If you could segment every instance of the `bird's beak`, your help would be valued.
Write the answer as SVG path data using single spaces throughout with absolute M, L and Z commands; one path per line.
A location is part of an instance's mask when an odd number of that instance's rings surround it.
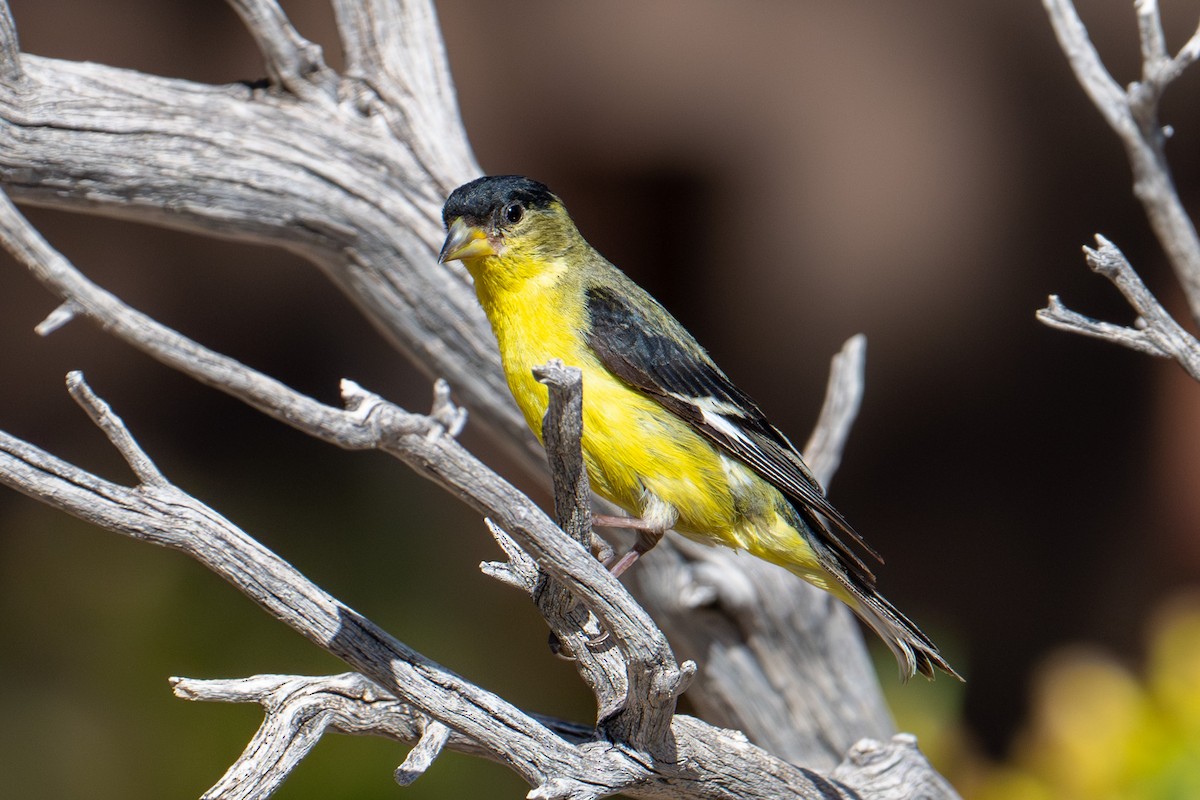
M 484 229 L 480 227 L 467 224 L 461 216 L 454 220 L 449 227 L 448 233 L 438 258 L 440 263 L 456 260 L 481 257 L 498 254 Z

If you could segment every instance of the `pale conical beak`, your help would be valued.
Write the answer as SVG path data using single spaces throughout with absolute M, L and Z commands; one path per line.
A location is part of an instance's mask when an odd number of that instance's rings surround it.
M 460 216 L 454 220 L 449 227 L 448 233 L 438 258 L 440 263 L 456 260 L 474 258 L 497 254 L 495 249 L 488 239 L 486 232 L 480 227 L 467 224 Z

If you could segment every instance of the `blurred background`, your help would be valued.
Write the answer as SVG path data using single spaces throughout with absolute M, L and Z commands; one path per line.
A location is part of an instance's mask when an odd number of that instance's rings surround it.
M 1087 270 L 1079 248 L 1100 231 L 1121 247 L 1169 308 L 1185 309 L 1132 193 L 1123 151 L 1072 77 L 1039 3 L 1004 0 L 827 3 L 628 0 L 589 5 L 536 0 L 503 8 L 483 0 L 437 2 L 467 130 L 485 171 L 538 177 L 563 197 L 589 240 L 666 304 L 785 431 L 803 442 L 819 408 L 830 355 L 857 331 L 869 336 L 866 401 L 831 493 L 836 504 L 887 558 L 880 587 L 938 641 L 969 683 L 895 686 L 893 665 L 880 661 L 901 727 L 917 731 L 941 766 L 970 797 L 1124 797 L 1122 785 L 1162 786 L 1156 797 L 1200 797 L 1200 625 L 1190 590 L 1200 584 L 1200 389 L 1175 365 L 1042 327 L 1033 317 L 1051 292 L 1079 311 L 1123 324 L 1133 317 L 1113 287 Z M 547 654 L 544 629 L 524 598 L 478 574 L 477 562 L 499 556 L 479 519 L 385 456 L 344 453 L 317 443 L 184 379 L 78 321 L 43 340 L 31 330 L 56 303 L 6 256 L 0 263 L 0 428 L 116 480 L 128 472 L 62 389 L 65 372 L 81 368 L 172 478 L 409 644 L 529 710 L 587 720 L 592 708 L 572 668 Z M 0 495 L 0 695 L 9 723 L 0 728 L 0 762 L 12 797 L 196 797 L 219 777 L 258 725 L 258 708 L 194 705 L 173 699 L 165 678 L 337 672 L 343 669 L 186 558 L 93 529 L 5 489 Z M 43 235 L 97 282 L 170 326 L 329 402 L 346 376 L 415 410 L 428 407 L 430 382 L 406 364 L 309 265 L 283 252 L 89 216 L 29 208 Z M 12 0 L 24 51 L 218 84 L 264 74 L 250 38 L 220 0 Z M 405 750 L 391 742 L 327 737 L 278 797 L 396 797 L 390 774 Z M 1189 207 L 1200 184 L 1200 67 L 1173 85 L 1164 104 L 1174 176 Z M 504 768 L 449 754 L 404 797 L 522 797 L 527 788 Z M 1079 11 L 1118 82 L 1135 80 L 1141 64 L 1131 2 L 1086 0 Z M 284 2 L 299 29 L 342 63 L 326 2 Z M 1195 30 L 1195 4 L 1163 3 L 1172 52 Z M 466 443 L 505 469 L 484 438 L 468 430 Z

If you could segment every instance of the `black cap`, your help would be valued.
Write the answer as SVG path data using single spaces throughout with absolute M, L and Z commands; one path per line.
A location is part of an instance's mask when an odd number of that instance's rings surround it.
M 544 184 L 522 176 L 507 175 L 503 176 L 484 176 L 458 187 L 451 193 L 444 206 L 443 223 L 448 226 L 455 219 L 461 217 L 480 223 L 490 216 L 493 212 L 514 202 L 518 202 L 528 209 L 546 208 L 557 199 Z

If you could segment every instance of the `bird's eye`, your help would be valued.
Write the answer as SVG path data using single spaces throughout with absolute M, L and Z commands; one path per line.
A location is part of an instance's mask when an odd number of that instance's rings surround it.
M 519 203 L 511 203 L 503 209 L 503 216 L 507 223 L 512 224 L 516 224 L 523 218 L 525 210 L 523 206 Z

